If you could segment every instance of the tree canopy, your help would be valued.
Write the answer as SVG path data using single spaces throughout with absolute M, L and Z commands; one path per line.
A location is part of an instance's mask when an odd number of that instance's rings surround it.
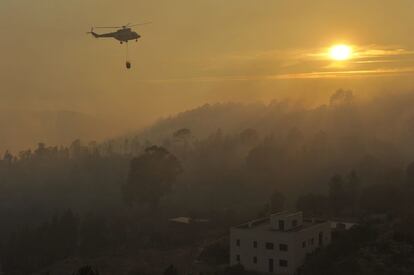
M 123 187 L 123 195 L 126 203 L 129 205 L 136 203 L 141 204 L 148 204 L 153 207 L 156 207 L 163 196 L 171 191 L 172 185 L 178 176 L 182 171 L 182 167 L 178 159 L 165 148 L 158 146 L 152 146 L 147 148 L 142 155 L 131 160 L 127 182 Z

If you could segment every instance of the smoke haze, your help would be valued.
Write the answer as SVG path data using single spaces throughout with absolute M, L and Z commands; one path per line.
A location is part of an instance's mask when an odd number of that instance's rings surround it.
M 414 38 L 407 34 L 414 24 L 412 13 L 414 3 L 408 0 L 394 1 L 296 1 L 259 1 L 236 0 L 226 1 L 120 1 L 2 0 L 0 4 L 0 52 L 2 61 L 0 67 L 2 122 L 1 140 L 7 140 L 0 150 L 12 149 L 17 150 L 27 146 L 34 146 L 40 139 L 55 142 L 67 142 L 68 138 L 48 138 L 44 135 L 35 135 L 32 140 L 21 136 L 29 136 L 32 130 L 14 132 L 10 127 L 24 129 L 33 127 L 33 119 L 18 119 L 34 112 L 73 112 L 99 120 L 99 131 L 85 134 L 82 125 L 73 126 L 73 136 L 89 139 L 100 139 L 113 136 L 148 125 L 158 118 L 208 103 L 223 102 L 269 102 L 274 99 L 288 98 L 312 106 L 328 102 L 330 94 L 339 88 L 351 89 L 363 99 L 382 92 L 391 95 L 399 91 L 409 91 L 413 86 L 412 77 Z M 312 73 L 329 70 L 324 62 L 296 59 L 296 53 L 313 53 L 338 41 L 348 41 L 365 48 L 372 47 L 377 51 L 385 49 L 404 49 L 408 55 L 404 60 L 396 58 L 390 63 L 383 62 L 367 65 L 358 65 L 357 70 L 379 71 L 388 73 L 369 75 L 356 75 L 336 78 L 300 77 Z M 96 40 L 84 34 L 93 26 L 138 23 L 152 20 L 153 24 L 136 28 L 143 38 L 137 43 L 129 43 L 133 70 L 125 71 L 125 47 L 114 40 Z M 48 127 L 37 124 L 36 131 L 41 132 Z

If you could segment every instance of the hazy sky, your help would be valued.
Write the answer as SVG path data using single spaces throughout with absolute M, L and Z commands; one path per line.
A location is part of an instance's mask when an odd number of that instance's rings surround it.
M 12 113 L 18 110 L 71 110 L 123 121 L 126 128 L 140 126 L 159 117 L 209 102 L 224 101 L 255 101 L 290 96 L 309 101 L 318 100 L 320 95 L 341 88 L 352 89 L 359 93 L 413 88 L 414 48 L 414 0 L 349 0 L 345 1 L 309 0 L 294 1 L 288 0 L 133 0 L 125 1 L 99 0 L 0 0 L 0 54 L 1 108 Z M 93 26 L 146 22 L 151 20 L 153 24 L 136 28 L 143 38 L 137 43 L 131 42 L 130 48 L 133 70 L 125 70 L 125 47 L 113 40 L 98 40 L 85 34 Z M 360 53 L 359 58 L 338 67 L 319 55 L 334 43 L 349 43 Z M 337 75 L 338 70 L 347 73 Z

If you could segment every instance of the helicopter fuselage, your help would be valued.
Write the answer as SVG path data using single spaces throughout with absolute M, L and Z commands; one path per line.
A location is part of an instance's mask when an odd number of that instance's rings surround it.
M 93 31 L 91 32 L 94 37 L 99 38 L 113 38 L 121 42 L 121 43 L 130 41 L 131 40 L 135 40 L 137 41 L 141 36 L 137 33 L 133 31 L 129 28 L 123 28 L 114 32 L 101 34 L 94 33 Z

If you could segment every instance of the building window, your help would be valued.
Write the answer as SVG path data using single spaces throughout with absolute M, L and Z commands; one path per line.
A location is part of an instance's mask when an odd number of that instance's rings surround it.
M 279 244 L 279 250 L 282 251 L 288 251 L 288 245 L 286 244 Z
M 236 246 L 240 247 L 240 239 L 237 239 L 236 242 Z
M 283 220 L 279 220 L 278 225 L 279 223 L 279 230 L 284 231 L 285 229 L 285 224 Z
M 314 238 L 312 238 L 311 241 L 311 245 L 314 245 Z
M 302 243 L 302 247 L 305 248 L 306 248 L 306 241 L 303 241 Z
M 288 261 L 286 260 L 279 260 L 279 266 L 282 267 L 288 267 Z
M 271 250 L 275 249 L 274 248 L 274 244 L 269 242 L 267 242 L 266 245 L 266 249 Z
M 253 257 L 253 263 L 256 264 L 258 263 L 258 259 L 255 255 L 255 257 Z
M 274 261 L 273 259 L 269 259 L 268 264 L 268 271 L 269 273 L 273 273 L 274 271 Z
M 292 227 L 297 227 L 298 225 L 298 221 L 297 220 L 293 220 L 292 223 Z
M 318 242 L 319 246 L 323 246 L 323 232 L 320 232 L 318 236 Z
M 236 261 L 239 262 L 240 262 L 240 255 L 236 255 Z
M 254 241 L 253 243 L 253 247 L 256 248 L 258 247 L 258 245 L 257 241 Z

